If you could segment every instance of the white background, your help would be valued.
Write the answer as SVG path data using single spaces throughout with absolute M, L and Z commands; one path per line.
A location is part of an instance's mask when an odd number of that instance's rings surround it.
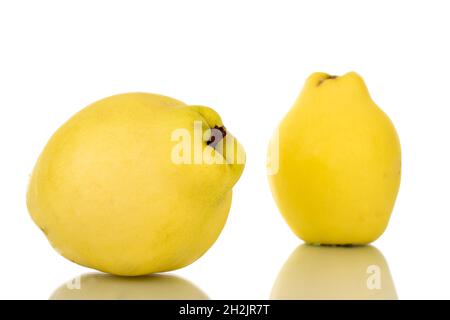
M 450 298 L 450 261 L 448 245 L 450 241 L 450 167 L 449 139 L 450 135 L 450 51 L 448 34 L 450 25 L 448 1 L 129 1 L 17 1 L 0 1 L 0 196 L 0 298 L 26 298 L 47 299 L 56 288 L 71 278 L 89 271 L 62 258 L 53 250 L 27 213 L 25 195 L 29 175 L 40 152 L 53 132 L 74 113 L 95 100 L 117 93 L 132 91 L 144 91 L 168 95 L 190 104 L 209 105 L 220 113 L 226 125 L 246 148 L 248 160 L 244 174 L 234 189 L 234 198 L 227 225 L 215 245 L 197 262 L 173 273 L 193 282 L 212 299 L 267 299 L 280 269 L 291 253 L 301 243 L 284 222 L 272 199 L 265 173 L 265 157 L 267 142 L 278 122 L 288 110 L 311 72 L 322 71 L 338 75 L 354 69 L 363 76 L 376 103 L 390 116 L 400 135 L 403 158 L 402 184 L 387 232 L 373 244 L 383 253 L 389 265 L 399 298 Z

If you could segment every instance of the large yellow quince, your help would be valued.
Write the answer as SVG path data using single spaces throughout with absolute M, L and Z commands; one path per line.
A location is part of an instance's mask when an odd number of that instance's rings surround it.
M 39 158 L 32 174 L 27 197 L 28 208 L 35 222 L 44 232 L 53 246 L 65 257 L 79 264 L 117 275 L 141 275 L 172 270 L 188 265 L 205 253 L 216 240 L 224 225 L 231 205 L 232 188 L 239 178 L 244 168 L 245 156 L 243 149 L 233 136 L 227 132 L 218 114 L 208 107 L 190 106 L 171 98 L 147 93 L 128 93 L 114 96 L 98 101 L 79 112 L 60 128 L 52 137 Z
M 401 170 L 401 156 L 399 139 L 392 123 L 386 115 L 372 100 L 363 79 L 353 71 L 343 76 L 337 77 L 322 73 L 314 73 L 308 79 L 302 92 L 292 108 L 281 122 L 272 140 L 269 150 L 270 164 L 269 177 L 272 193 L 281 212 L 288 224 L 298 237 L 309 243 L 342 245 L 353 244 L 366 244 L 375 240 L 384 232 L 391 214 L 399 187 Z

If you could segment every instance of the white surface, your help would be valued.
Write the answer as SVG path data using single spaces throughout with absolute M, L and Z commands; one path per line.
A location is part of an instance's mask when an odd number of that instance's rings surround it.
M 61 258 L 51 247 L 27 214 L 25 198 L 28 177 L 40 152 L 52 133 L 73 114 L 86 105 L 108 95 L 130 91 L 144 91 L 165 94 L 189 103 L 211 106 L 221 114 L 227 126 L 246 148 L 248 158 L 245 172 L 234 190 L 233 204 L 226 227 L 215 245 L 197 262 L 175 273 L 196 284 L 212 299 L 264 299 L 269 297 L 272 286 L 284 262 L 301 241 L 294 236 L 282 219 L 271 197 L 265 174 L 266 145 L 276 124 L 291 106 L 308 75 L 317 70 L 339 75 L 354 69 L 363 76 L 374 99 L 393 121 L 400 135 L 403 157 L 402 181 L 399 196 L 387 231 L 374 245 L 386 256 L 400 299 L 417 298 L 450 298 L 450 260 L 448 246 L 450 239 L 449 169 L 450 105 L 449 85 L 450 70 L 448 36 L 450 26 L 448 1 L 159 1 L 110 1 L 4 1 L 0 2 L 0 137 L 1 141 L 0 178 L 0 237 L 1 253 L 0 276 L 0 298 L 26 298 L 47 299 L 58 286 L 73 277 L 89 271 Z

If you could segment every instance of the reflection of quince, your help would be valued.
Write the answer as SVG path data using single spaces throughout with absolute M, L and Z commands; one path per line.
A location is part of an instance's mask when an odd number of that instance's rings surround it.
M 274 285 L 271 295 L 271 299 L 397 299 L 395 287 L 386 261 L 380 251 L 372 246 L 346 247 L 321 247 L 306 245 L 302 245 L 296 248 L 282 268 Z
M 209 299 L 207 295 L 194 285 L 188 281 L 176 276 L 170 275 L 156 275 L 136 277 L 122 277 L 96 273 L 90 273 L 78 277 L 60 287 L 54 292 L 50 298 L 52 300 L 153 300 L 174 299 L 172 300 L 183 299 L 202 300 Z

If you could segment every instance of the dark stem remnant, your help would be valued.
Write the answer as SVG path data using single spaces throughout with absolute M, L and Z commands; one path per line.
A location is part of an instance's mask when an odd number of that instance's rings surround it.
M 220 126 L 220 127 L 216 125 L 212 130 L 211 128 L 211 135 L 210 139 L 206 142 L 208 146 L 215 148 L 216 146 L 226 135 L 227 134 L 226 129 L 224 126 Z
M 338 78 L 338 76 L 334 75 L 329 75 L 325 78 L 320 80 L 317 84 L 317 86 L 320 86 L 324 81 Z

